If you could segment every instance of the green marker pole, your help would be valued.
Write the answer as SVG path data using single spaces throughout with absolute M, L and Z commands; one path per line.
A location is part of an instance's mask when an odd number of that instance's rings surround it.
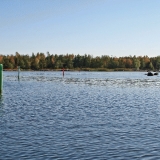
M 3 86 L 3 64 L 0 64 L 0 94 L 2 94 Z

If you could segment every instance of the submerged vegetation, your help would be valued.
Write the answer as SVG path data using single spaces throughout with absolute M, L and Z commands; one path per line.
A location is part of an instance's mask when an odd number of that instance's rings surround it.
M 118 71 L 128 70 L 126 71 L 135 70 L 159 70 L 160 66 L 160 56 L 150 58 L 147 56 L 141 56 L 135 57 L 137 56 L 115 57 L 111 57 L 107 55 L 100 56 L 94 57 L 90 55 L 84 54 L 86 55 L 76 55 L 72 54 L 60 55 L 56 55 L 58 54 L 53 55 L 48 52 L 46 53 L 48 54 L 40 53 L 34 54 L 33 52 L 31 56 L 27 55 L 21 55 L 17 52 L 16 51 L 15 55 L 0 55 L 0 63 L 4 65 L 4 69 L 17 69 L 17 65 L 21 67 L 21 69 L 28 70 L 56 70 L 64 68 L 66 69 L 73 70 L 87 70 L 93 71 L 91 70 L 103 71 L 107 71 L 111 70 Z

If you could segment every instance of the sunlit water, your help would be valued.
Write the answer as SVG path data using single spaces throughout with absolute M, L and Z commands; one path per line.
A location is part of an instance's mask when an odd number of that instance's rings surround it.
M 4 72 L 3 94 L 0 100 L 0 159 L 4 160 L 13 159 L 48 159 L 67 160 L 76 159 L 80 160 L 107 159 L 115 160 L 130 159 L 160 159 L 160 76 L 147 77 L 144 72 L 66 72 L 63 78 L 61 72 L 21 72 L 19 82 L 17 78 L 17 72 Z

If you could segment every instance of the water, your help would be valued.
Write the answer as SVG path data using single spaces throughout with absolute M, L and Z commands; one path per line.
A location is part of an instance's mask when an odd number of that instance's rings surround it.
M 63 78 L 61 72 L 20 72 L 20 82 L 17 79 L 18 72 L 4 72 L 4 83 L 3 94 L 0 100 L 0 159 L 6 160 L 11 159 L 49 159 L 66 160 L 77 159 L 81 160 L 106 159 L 116 160 L 127 159 L 160 159 L 160 100 L 159 96 L 160 84 L 160 76 L 147 77 L 144 72 L 66 72 Z

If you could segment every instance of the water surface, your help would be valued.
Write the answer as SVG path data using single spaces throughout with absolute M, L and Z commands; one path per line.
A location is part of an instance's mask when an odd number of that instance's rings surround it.
M 159 96 L 160 84 L 160 79 L 159 75 L 150 77 L 146 76 L 144 72 L 66 72 L 63 78 L 61 72 L 20 72 L 20 82 L 17 78 L 17 72 L 4 72 L 4 81 L 3 94 L 0 100 L 0 159 L 6 160 L 11 159 L 62 159 L 66 160 L 75 159 L 114 159 L 160 159 L 160 100 Z

